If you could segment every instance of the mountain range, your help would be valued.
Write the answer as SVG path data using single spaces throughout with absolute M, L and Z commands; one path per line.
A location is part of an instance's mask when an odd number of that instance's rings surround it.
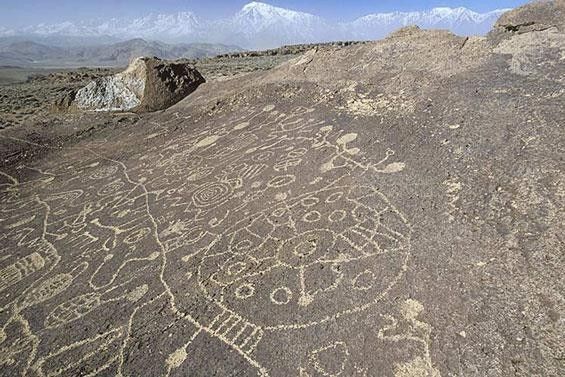
M 262 49 L 276 47 L 287 44 L 309 43 L 340 40 L 378 39 L 401 27 L 414 24 L 424 28 L 435 28 L 448 29 L 459 35 L 482 34 L 487 32 L 502 13 L 509 9 L 500 9 L 485 13 L 478 13 L 466 8 L 436 8 L 425 11 L 380 13 L 372 14 L 347 22 L 333 22 L 312 14 L 282 8 L 259 2 L 251 2 L 231 17 L 218 20 L 206 20 L 191 12 L 185 11 L 172 14 L 152 14 L 138 18 L 115 18 L 109 19 L 34 25 L 15 30 L 0 27 L 0 37 L 15 39 L 24 39 L 52 45 L 79 45 L 118 42 L 135 38 L 164 41 L 170 43 L 189 43 L 196 42 L 217 43 L 240 46 L 247 49 Z
M 148 41 L 139 38 L 110 44 L 65 47 L 48 45 L 27 40 L 0 43 L 0 66 L 15 66 L 26 67 L 30 66 L 47 67 L 108 66 L 126 66 L 131 59 L 141 56 L 156 56 L 164 59 L 197 58 L 217 55 L 242 50 L 240 47 L 217 44 L 198 43 L 178 44 L 170 44 L 154 41 Z

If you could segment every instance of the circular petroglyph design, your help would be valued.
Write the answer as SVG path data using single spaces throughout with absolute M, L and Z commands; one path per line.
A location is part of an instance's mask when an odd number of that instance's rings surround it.
M 347 186 L 324 189 L 287 200 L 276 207 L 247 217 L 226 230 L 201 260 L 198 274 L 199 286 L 212 301 L 223 298 L 221 305 L 230 311 L 243 316 L 262 328 L 278 330 L 309 327 L 351 313 L 362 310 L 374 304 L 388 292 L 405 270 L 410 243 L 410 228 L 403 216 L 380 192 L 370 187 L 357 187 Z M 218 189 L 210 197 L 226 194 Z
M 169 189 L 174 183 L 176 190 L 156 198 L 167 204 L 169 211 L 154 219 L 162 228 L 158 233 L 164 245 L 166 264 L 162 276 L 175 300 L 176 307 L 196 324 L 231 345 L 243 355 L 251 355 L 262 346 L 261 339 L 270 332 L 307 330 L 318 325 L 368 309 L 384 298 L 406 270 L 410 246 L 410 226 L 402 215 L 377 188 L 355 184 L 357 176 L 374 173 L 379 174 L 392 158 L 386 153 L 376 163 L 367 158 L 356 158 L 362 152 L 353 145 L 359 137 L 307 117 L 303 108 L 292 115 L 274 112 L 275 108 L 267 108 L 264 112 L 236 119 L 214 130 L 209 130 L 187 140 L 190 150 L 183 159 L 179 155 L 167 167 L 173 165 L 174 176 L 154 177 L 150 189 Z M 189 165 L 190 156 L 196 153 L 203 157 Z M 160 178 L 169 178 L 162 186 Z M 193 235 L 192 228 L 200 231 Z
M 150 309 L 172 305 L 171 320 L 188 320 L 197 334 L 169 350 L 168 366 L 179 368 L 209 336 L 231 347 L 230 354 L 243 357 L 263 375 L 280 372 L 272 362 L 272 349 L 284 344 L 284 340 L 302 336 L 308 372 L 350 375 L 344 361 L 326 363 L 331 353 L 345 359 L 349 352 L 346 345 L 326 336 L 323 324 L 342 318 L 353 323 L 356 313 L 377 305 L 406 272 L 410 243 L 410 227 L 398 211 L 376 187 L 364 186 L 359 182 L 376 182 L 379 174 L 394 173 L 400 165 L 388 151 L 376 157 L 365 155 L 353 144 L 362 137 L 327 124 L 331 120 L 310 118 L 309 110 L 298 106 L 289 115 L 271 106 L 248 109 L 249 114 L 225 114 L 225 122 L 214 122 L 190 132 L 179 132 L 166 142 L 160 136 L 157 145 L 142 142 L 144 150 L 115 161 L 103 155 L 114 150 L 104 147 L 105 153 L 78 151 L 51 166 L 42 166 L 36 172 L 44 177 L 23 183 L 10 176 L 0 191 L 0 202 L 6 207 L 4 227 L 10 249 L 2 261 L 0 291 L 11 294 L 10 321 L 0 331 L 0 341 L 11 356 L 18 355 L 20 365 L 29 365 L 48 376 L 62 370 L 73 375 L 74 370 L 63 368 L 68 359 L 78 366 L 84 355 L 106 354 L 111 358 L 91 365 L 99 370 L 116 364 L 117 351 L 129 352 L 129 337 L 143 330 L 156 312 L 162 321 L 161 310 Z M 25 347 L 37 347 L 37 361 L 20 357 L 23 349 L 13 338 L 19 334 L 13 330 L 32 313 L 33 330 L 23 327 Z M 51 342 L 61 331 L 70 334 L 52 355 L 39 335 Z M 86 333 L 82 324 L 103 322 L 105 334 L 91 325 Z M 160 131 L 176 128 L 177 118 Z M 124 372 L 107 369 L 111 374 L 133 374 Z M 117 310 L 122 314 L 104 319 Z M 324 338 L 311 336 L 320 330 Z
M 276 305 L 285 305 L 289 303 L 291 301 L 292 297 L 292 291 L 287 287 L 282 286 L 284 287 L 275 288 L 277 289 L 273 290 L 270 296 L 272 302 Z
M 193 202 L 196 207 L 206 207 L 215 206 L 224 202 L 230 197 L 232 193 L 232 189 L 230 185 L 226 183 L 220 182 L 214 182 L 202 185 L 193 195 Z
M 112 176 L 117 173 L 119 167 L 115 166 L 102 166 L 104 167 L 99 167 L 94 170 L 89 176 L 90 179 L 94 180 L 98 180 L 107 178 Z
M 253 285 L 246 283 L 244 283 L 236 288 L 235 292 L 235 296 L 239 299 L 246 299 L 254 295 L 255 289 Z
M 102 187 L 97 193 L 100 196 L 105 196 L 114 194 L 120 191 L 125 185 L 125 183 L 119 180 L 112 182 Z

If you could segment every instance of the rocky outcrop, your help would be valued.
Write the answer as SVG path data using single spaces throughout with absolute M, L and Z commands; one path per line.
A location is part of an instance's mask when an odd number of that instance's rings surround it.
M 495 24 L 494 31 L 526 32 L 536 30 L 543 30 L 552 27 L 558 27 L 562 32 L 565 28 L 565 0 L 542 0 L 533 2 L 524 6 L 503 14 Z
M 565 31 L 565 0 L 557 0 L 553 1 L 536 1 L 506 13 L 498 21 L 493 30 L 489 35 L 489 39 L 494 47 L 494 52 L 510 56 L 510 69 L 513 73 L 523 76 L 529 76 L 537 73 L 546 72 L 548 76 L 552 76 L 562 64 L 565 47 L 565 39 L 562 35 Z
M 170 375 L 317 376 L 563 376 L 565 353 L 565 252 L 565 176 L 563 168 L 565 33 L 556 27 L 525 32 L 501 31 L 501 38 L 463 38 L 444 31 L 425 31 L 409 26 L 378 42 L 332 49 L 315 49 L 277 68 L 227 80 L 211 81 L 172 108 L 100 131 L 91 128 L 93 117 L 77 117 L 65 127 L 40 127 L 37 132 L 0 132 L 0 149 L 23 144 L 38 157 L 14 159 L 11 153 L 0 153 L 0 188 L 0 235 L 5 253 L 0 261 L 0 307 L 10 308 L 0 318 L 1 375 L 44 374 Z M 76 127 L 86 130 L 47 149 L 42 136 Z M 551 25 L 555 21 L 539 19 L 539 24 Z
M 139 111 L 154 111 L 166 108 L 178 102 L 194 91 L 201 84 L 205 82 L 204 77 L 194 68 L 184 63 L 165 62 L 154 58 L 152 59 L 145 59 L 146 71 L 145 91 L 140 104 L 137 109 Z
M 184 63 L 167 62 L 156 58 L 137 58 L 130 64 L 126 70 L 118 74 L 94 80 L 71 96 L 72 101 L 60 100 L 62 107 L 71 102 L 70 107 L 82 110 L 107 111 L 124 111 L 145 112 L 165 109 L 181 100 L 194 91 L 199 85 L 205 81 L 201 74 L 194 68 Z

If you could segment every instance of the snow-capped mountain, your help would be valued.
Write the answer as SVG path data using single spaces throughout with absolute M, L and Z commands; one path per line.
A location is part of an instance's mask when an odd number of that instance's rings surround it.
M 2 26 L 0 26 L 0 36 L 10 36 L 15 34 L 15 31 Z
M 387 34 L 399 28 L 410 25 L 417 25 L 423 28 L 438 29 L 448 29 L 457 34 L 466 35 L 477 35 L 484 34 L 489 31 L 501 14 L 510 9 L 502 9 L 493 11 L 486 13 L 478 13 L 463 7 L 455 8 L 439 7 L 427 11 L 413 12 L 398 12 L 371 14 L 360 18 L 352 22 L 341 25 L 344 30 L 355 39 L 372 39 L 381 38 Z
M 218 42 L 241 45 L 250 48 L 268 48 L 288 44 L 296 44 L 310 42 L 318 42 L 331 39 L 327 32 L 331 27 L 326 21 L 319 17 L 308 13 L 294 11 L 258 2 L 250 2 L 231 18 L 227 20 L 222 20 L 216 23 L 216 28 L 219 32 L 219 38 Z
M 250 28 L 254 32 L 258 32 L 266 30 L 274 26 L 282 25 L 286 27 L 305 27 L 308 29 L 313 26 L 317 26 L 324 21 L 319 17 L 306 13 L 286 9 L 269 5 L 264 3 L 256 2 L 251 2 L 243 7 L 232 19 L 232 23 L 242 27 Z
M 351 40 L 380 38 L 400 27 L 415 24 L 424 28 L 444 28 L 463 35 L 486 33 L 497 19 L 506 9 L 483 13 L 478 13 L 465 8 L 435 8 L 427 11 L 383 13 L 371 14 L 350 22 L 334 23 L 312 14 L 272 6 L 261 2 L 251 2 L 230 18 L 219 20 L 207 21 L 190 12 L 182 12 L 171 14 L 154 14 L 134 19 L 117 18 L 79 22 L 66 22 L 55 24 L 43 24 L 31 26 L 18 30 L 11 30 L 0 27 L 0 36 L 24 36 L 42 38 L 43 43 L 48 38 L 77 38 L 81 41 L 88 39 L 104 38 L 108 40 L 119 41 L 135 38 L 141 38 L 173 42 L 203 42 L 235 44 L 250 49 L 270 48 L 286 44 L 317 42 L 341 39 Z
M 167 40 L 172 40 L 179 36 L 188 37 L 196 35 L 201 27 L 201 22 L 196 15 L 190 12 L 180 12 L 175 14 L 165 14 L 151 15 L 136 19 L 120 28 L 113 25 L 108 25 L 108 29 L 105 33 L 111 33 L 115 36 L 115 29 L 121 29 L 120 32 L 132 37 L 137 36 Z
M 27 27 L 20 30 L 20 34 L 47 36 L 57 35 L 62 36 L 85 37 L 108 36 L 123 39 L 147 37 L 166 39 L 174 38 L 178 36 L 189 36 L 196 33 L 202 24 L 192 12 L 181 12 L 173 14 L 152 14 L 139 18 L 133 19 L 115 18 L 100 21 L 98 20 L 86 21 L 74 23 L 69 21 L 55 24 L 41 24 Z

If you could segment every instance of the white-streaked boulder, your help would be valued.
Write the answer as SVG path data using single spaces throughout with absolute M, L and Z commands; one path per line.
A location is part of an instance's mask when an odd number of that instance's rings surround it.
M 161 60 L 157 58 L 137 58 L 130 64 L 126 70 L 115 75 L 96 79 L 75 93 L 71 106 L 79 110 L 102 111 L 133 111 L 138 112 L 162 110 L 181 100 L 193 91 L 205 80 L 197 70 L 185 63 L 170 62 Z

